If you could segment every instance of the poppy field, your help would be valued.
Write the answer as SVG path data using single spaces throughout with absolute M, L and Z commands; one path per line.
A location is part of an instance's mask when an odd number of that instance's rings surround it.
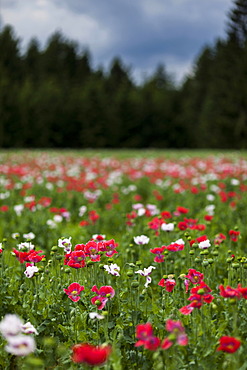
M 0 157 L 0 270 L 1 292 L 0 319 L 0 369 L 55 369 L 100 368 L 117 370 L 126 369 L 229 369 L 246 369 L 247 305 L 247 159 L 241 153 L 198 155 L 185 154 L 175 155 L 160 152 L 156 155 L 146 152 L 123 156 L 120 152 L 87 154 L 82 152 L 23 152 L 1 152 Z

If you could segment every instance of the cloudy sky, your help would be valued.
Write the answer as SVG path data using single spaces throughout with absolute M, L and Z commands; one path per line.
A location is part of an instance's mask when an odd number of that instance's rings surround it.
M 0 24 L 1 28 L 7 24 L 12 25 L 16 34 L 22 41 L 21 45 L 25 48 L 32 37 L 36 37 L 40 42 L 42 47 L 46 44 L 48 38 L 57 30 L 61 31 L 68 39 L 76 41 L 83 47 L 90 50 L 94 67 L 101 65 L 107 69 L 113 57 L 119 56 L 126 66 L 130 67 L 133 78 L 139 81 L 146 75 L 150 75 L 160 63 L 164 64 L 168 72 L 173 75 L 174 79 L 181 82 L 185 75 L 191 71 L 196 57 L 206 44 L 212 45 L 216 39 L 225 37 L 227 14 L 233 5 L 233 0 L 0 0 L 1 13 Z

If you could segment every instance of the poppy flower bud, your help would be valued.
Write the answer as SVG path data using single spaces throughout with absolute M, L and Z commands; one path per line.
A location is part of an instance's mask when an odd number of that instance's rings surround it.
M 137 281 L 133 281 L 131 284 L 132 289 L 133 288 L 135 288 L 139 287 L 139 283 Z
M 56 252 L 58 249 L 58 247 L 57 246 L 53 246 L 51 249 L 51 251 L 52 251 Z
M 218 256 L 219 254 L 219 252 L 217 251 L 212 251 L 212 253 L 214 256 Z
M 190 255 L 194 255 L 195 253 L 195 251 L 194 250 L 190 250 L 189 253 Z
M 143 265 L 142 264 L 142 262 L 140 261 L 136 261 L 136 265 L 139 266 Z
M 233 263 L 232 266 L 234 269 L 238 269 L 240 267 L 239 263 Z
M 127 272 L 127 276 L 130 277 L 132 277 L 134 274 L 132 270 L 128 270 Z
M 208 260 L 203 260 L 202 263 L 203 266 L 206 267 L 210 264 L 209 263 Z

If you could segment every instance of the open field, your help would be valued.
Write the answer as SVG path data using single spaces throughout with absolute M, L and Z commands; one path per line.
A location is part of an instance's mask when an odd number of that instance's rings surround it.
M 0 367 L 4 369 L 71 369 L 101 366 L 106 369 L 226 369 L 246 369 L 247 259 L 246 251 L 247 239 L 247 152 L 181 151 L 92 151 L 17 151 L 0 152 L 0 276 L 1 286 L 0 325 Z

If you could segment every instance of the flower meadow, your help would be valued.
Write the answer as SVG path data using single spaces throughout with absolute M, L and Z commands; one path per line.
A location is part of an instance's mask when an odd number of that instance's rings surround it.
M 152 156 L 147 154 L 131 156 L 54 152 L 26 152 L 0 153 L 0 268 L 1 290 L 0 321 L 0 367 L 4 369 L 74 369 L 78 368 L 133 369 L 246 369 L 247 305 L 247 228 L 247 160 L 239 155 L 215 155 L 203 156 L 183 155 L 174 157 L 163 154 Z

